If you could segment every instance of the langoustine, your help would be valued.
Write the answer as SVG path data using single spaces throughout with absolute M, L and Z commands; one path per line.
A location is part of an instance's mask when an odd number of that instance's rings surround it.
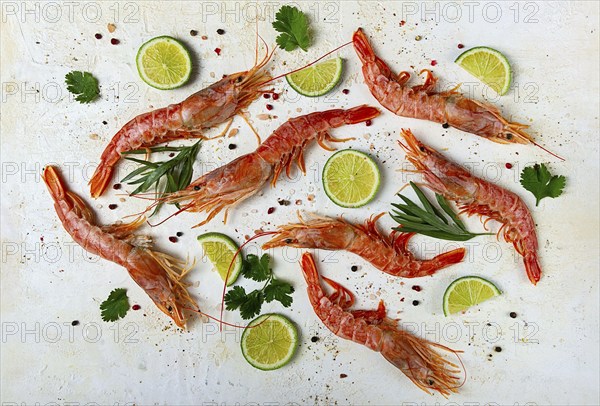
M 206 138 L 203 133 L 208 129 L 228 121 L 248 107 L 255 100 L 264 93 L 268 92 L 265 87 L 272 78 L 264 69 L 270 58 L 268 50 L 265 57 L 249 70 L 226 75 L 220 80 L 190 96 L 181 102 L 136 116 L 123 126 L 113 137 L 102 153 L 99 164 L 89 182 L 91 196 L 95 198 L 103 194 L 112 178 L 114 167 L 121 158 L 121 153 L 148 147 L 174 140 L 190 138 Z
M 330 250 L 345 250 L 358 255 L 369 262 L 378 269 L 391 275 L 408 278 L 421 277 L 433 274 L 443 268 L 459 262 L 464 258 L 465 252 L 464 247 L 440 254 L 430 260 L 418 260 L 408 249 L 408 241 L 415 233 L 408 233 L 392 232 L 390 236 L 385 235 L 378 230 L 376 222 L 384 213 L 364 221 L 364 225 L 351 223 L 341 218 L 335 219 L 324 217 L 317 217 L 305 222 L 301 217 L 299 223 L 283 225 L 278 228 L 277 232 L 271 240 L 264 244 L 262 248 L 266 249 L 283 246 L 290 246 L 298 248 L 314 248 Z
M 432 190 L 457 203 L 462 213 L 470 215 L 477 214 L 503 223 L 497 235 L 503 235 L 506 242 L 512 243 L 517 251 L 523 258 L 528 278 L 534 285 L 541 279 L 541 269 L 538 256 L 538 243 L 534 221 L 528 208 L 518 195 L 473 175 L 459 165 L 449 162 L 443 155 L 416 139 L 410 130 L 403 130 L 402 135 L 406 143 L 400 142 L 401 147 L 405 150 L 408 159 L 423 176 L 424 181 Z
M 460 387 L 459 367 L 442 356 L 440 352 L 445 351 L 455 354 L 458 352 L 446 347 L 418 337 L 398 327 L 397 322 L 387 317 L 384 302 L 380 301 L 377 310 L 349 310 L 355 300 L 352 293 L 338 283 L 319 275 L 314 259 L 310 253 L 304 253 L 301 260 L 302 271 L 307 284 L 307 291 L 310 302 L 315 312 L 328 329 L 341 338 L 348 339 L 381 353 L 383 357 L 405 374 L 416 386 L 428 393 L 435 390 L 446 397 Z M 322 279 L 335 289 L 332 294 L 327 295 L 319 279 Z
M 144 223 L 144 218 L 139 218 L 133 222 L 125 224 L 118 224 L 100 227 L 95 224 L 91 210 L 79 196 L 68 190 L 54 167 L 46 166 L 42 176 L 54 201 L 54 207 L 65 229 L 84 250 L 125 267 L 134 281 L 145 291 L 159 309 L 174 320 L 177 326 L 184 328 L 186 321 L 183 310 L 187 308 L 194 311 L 199 307 L 190 295 L 181 279 L 187 271 L 184 262 L 166 254 L 150 249 L 152 242 L 149 237 L 132 234 L 136 229 Z
M 560 159 L 564 160 L 535 142 L 529 134 L 524 131 L 528 125 L 507 121 L 497 108 L 489 104 L 467 98 L 455 90 L 451 90 L 439 93 L 435 91 L 437 79 L 429 70 L 422 70 L 426 75 L 425 82 L 421 85 L 410 87 L 406 85 L 411 75 L 405 71 L 395 75 L 386 63 L 376 55 L 365 33 L 360 28 L 353 34 L 353 41 L 354 47 L 363 65 L 362 69 L 365 81 L 372 94 L 379 102 L 384 107 L 395 114 L 400 116 L 427 120 L 454 127 L 460 130 L 474 134 L 498 143 L 509 143 L 532 144 Z
M 360 123 L 374 118 L 379 115 L 379 110 L 373 107 L 363 105 L 346 110 L 338 109 L 316 112 L 292 118 L 278 128 L 253 152 L 239 157 L 231 162 L 200 177 L 183 190 L 160 199 L 164 203 L 181 203 L 182 207 L 176 214 L 183 211 L 206 212 L 208 217 L 196 226 L 200 226 L 207 223 L 222 210 L 230 207 L 255 194 L 270 179 L 274 187 L 283 169 L 289 177 L 293 164 L 296 162 L 301 171 L 305 174 L 304 148 L 315 139 L 322 148 L 333 150 L 326 142 L 336 142 L 348 140 L 334 138 L 329 134 L 330 130 L 344 125 Z

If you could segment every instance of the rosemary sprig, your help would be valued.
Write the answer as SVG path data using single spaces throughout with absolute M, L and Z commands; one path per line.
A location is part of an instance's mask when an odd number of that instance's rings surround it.
M 406 197 L 400 194 L 398 195 L 404 202 L 404 204 L 391 204 L 398 210 L 393 210 L 390 214 L 393 219 L 402 226 L 393 229 L 403 232 L 413 232 L 444 240 L 457 241 L 467 241 L 479 235 L 493 235 L 493 233 L 472 233 L 467 230 L 464 224 L 450 206 L 447 200 L 441 195 L 436 193 L 436 199 L 441 211 L 430 202 L 422 191 L 412 182 L 409 183 L 417 195 L 423 207 L 423 209 Z M 443 214 L 444 212 L 449 218 L 449 219 Z
M 179 152 L 174 157 L 166 161 L 161 161 L 153 162 L 126 156 L 125 159 L 140 164 L 140 167 L 136 169 L 123 178 L 120 182 L 139 186 L 129 195 L 134 195 L 154 189 L 157 195 L 161 197 L 167 194 L 176 192 L 186 188 L 191 182 L 193 171 L 193 165 L 200 148 L 200 140 L 191 146 L 173 147 L 157 147 L 123 152 L 124 155 L 147 154 L 149 149 L 151 153 L 158 152 Z M 154 215 L 162 205 L 160 202 L 150 216 Z

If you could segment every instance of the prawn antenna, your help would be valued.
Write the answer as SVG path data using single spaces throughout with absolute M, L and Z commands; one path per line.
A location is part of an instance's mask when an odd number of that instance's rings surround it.
M 531 139 L 531 143 L 537 147 L 538 147 L 544 151 L 555 157 L 564 162 L 566 160 L 560 156 L 552 152 L 546 148 L 532 140 Z

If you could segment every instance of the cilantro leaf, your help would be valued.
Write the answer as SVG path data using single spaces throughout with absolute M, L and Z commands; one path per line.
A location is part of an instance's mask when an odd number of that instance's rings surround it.
M 66 74 L 65 79 L 67 86 L 67 90 L 76 95 L 75 101 L 76 100 L 81 103 L 89 103 L 94 100 L 100 95 L 97 79 L 89 72 L 73 71 Z
M 246 296 L 246 300 L 240 307 L 240 314 L 243 319 L 249 319 L 253 318 L 259 314 L 264 300 L 264 296 L 262 291 L 255 290 Z
M 105 301 L 101 303 L 100 307 L 101 311 L 101 316 L 103 320 L 107 322 L 111 321 L 115 321 L 125 316 L 130 307 L 128 298 L 126 293 L 126 289 L 122 288 L 118 288 L 113 290 Z
M 244 277 L 254 280 L 258 282 L 264 281 L 271 278 L 272 272 L 269 266 L 270 259 L 268 255 L 264 254 L 259 258 L 257 255 L 249 254 L 243 261 L 242 273 Z
M 305 52 L 310 44 L 309 27 L 308 19 L 306 15 L 296 7 L 288 6 L 282 6 L 276 14 L 276 21 L 271 24 L 276 31 L 281 33 L 276 39 L 277 44 L 283 49 L 287 51 L 291 51 L 299 47 Z
M 284 307 L 288 307 L 292 304 L 293 300 L 290 294 L 294 292 L 292 285 L 286 282 L 275 279 L 273 279 L 270 284 L 265 287 L 264 291 L 265 301 L 268 302 L 275 300 L 279 301 Z
M 535 196 L 536 200 L 536 206 L 538 206 L 541 199 L 548 197 L 556 198 L 561 195 L 566 184 L 566 179 L 564 176 L 552 175 L 544 164 L 536 164 L 532 167 L 528 167 L 524 168 L 521 174 L 521 185 Z
M 244 288 L 240 286 L 236 286 L 229 290 L 225 296 L 225 302 L 227 310 L 233 310 L 238 309 L 241 305 L 245 303 L 247 294 Z

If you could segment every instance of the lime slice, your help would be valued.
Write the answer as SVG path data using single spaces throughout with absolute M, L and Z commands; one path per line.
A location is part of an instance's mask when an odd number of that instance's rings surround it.
M 510 88 L 512 73 L 510 65 L 506 57 L 500 52 L 491 48 L 482 46 L 470 49 L 462 53 L 455 61 L 458 65 L 490 87 L 500 95 L 506 94 Z
M 466 276 L 456 280 L 449 285 L 444 294 L 443 301 L 443 309 L 445 316 L 467 310 L 470 307 L 476 305 L 501 294 L 501 291 L 491 282 L 478 276 Z
M 264 314 L 250 322 L 242 334 L 241 347 L 244 358 L 253 366 L 262 370 L 272 370 L 277 369 L 287 364 L 293 356 L 296 350 L 298 342 L 298 335 L 295 327 L 290 320 L 280 315 L 274 314 Z
M 342 207 L 350 208 L 354 208 L 363 206 L 372 200 L 378 191 L 380 183 L 380 173 L 376 163 L 369 155 L 358 151 L 348 149 L 340 151 L 331 156 L 326 163 L 323 172 L 323 184 L 325 192 L 330 199 L 336 204 Z
M 190 55 L 188 51 L 180 41 L 168 36 L 161 36 L 152 39 L 142 45 L 138 51 L 136 58 L 136 63 L 139 74 L 143 81 L 149 85 L 158 89 L 164 90 L 173 89 L 181 86 L 187 82 L 190 76 L 192 68 L 192 64 Z
M 203 250 L 204 255 L 207 256 L 210 261 L 221 277 L 224 282 L 230 266 L 229 277 L 226 285 L 230 286 L 237 280 L 242 268 L 242 256 L 238 253 L 232 266 L 231 263 L 235 254 L 239 249 L 236 243 L 229 237 L 220 233 L 212 232 L 201 235 L 197 238 Z
M 286 75 L 286 80 L 293 89 L 302 95 L 310 97 L 322 96 L 330 91 L 337 85 L 340 80 L 342 71 L 342 59 L 338 57 L 330 59 L 308 67 L 297 72 Z

